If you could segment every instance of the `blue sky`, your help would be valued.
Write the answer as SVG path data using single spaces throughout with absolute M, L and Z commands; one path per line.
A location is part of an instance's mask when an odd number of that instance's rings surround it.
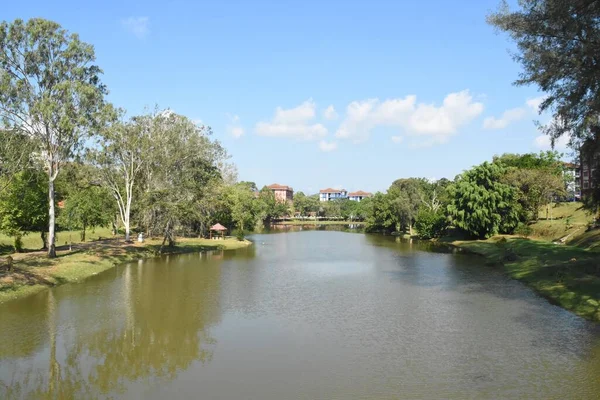
M 113 1 L 94 2 L 33 0 L 26 2 L 10 2 L 2 6 L 2 19 L 41 17 L 54 20 L 96 47 L 97 62 L 104 71 L 103 81 L 110 87 L 109 101 L 135 115 L 156 104 L 210 125 L 237 165 L 240 179 L 254 181 L 260 186 L 277 182 L 312 194 L 325 187 L 343 187 L 349 190 L 384 191 L 395 178 L 416 176 L 430 178 L 452 177 L 471 166 L 504 152 L 530 152 L 548 148 L 548 139 L 540 137 L 533 121 L 540 118 L 535 110 L 541 94 L 533 87 L 512 86 L 521 68 L 510 57 L 511 42 L 485 23 L 485 16 L 497 7 L 499 0 L 433 1 L 253 1 Z

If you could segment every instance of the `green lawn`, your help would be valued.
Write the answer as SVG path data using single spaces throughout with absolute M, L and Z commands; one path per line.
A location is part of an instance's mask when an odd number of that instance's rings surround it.
M 453 243 L 458 247 L 473 253 L 482 255 L 492 264 L 501 266 L 509 276 L 522 281 L 552 302 L 585 318 L 596 321 L 600 321 L 600 253 L 569 245 L 557 245 L 547 241 L 534 240 L 519 238 L 507 238 L 497 237 L 484 241 L 458 241 Z
M 546 220 L 546 209 L 544 206 L 540 211 L 538 221 L 530 225 L 532 229 L 531 237 L 549 241 L 556 241 L 566 237 L 571 239 L 584 233 L 589 223 L 594 219 L 592 214 L 583 209 L 582 203 L 578 202 L 571 202 L 567 203 L 559 203 L 552 206 L 548 213 L 548 217 Z
M 56 233 L 56 245 L 59 246 L 67 245 L 71 242 L 75 244 L 81 243 L 80 236 L 80 231 L 62 231 Z M 37 233 L 27 233 L 22 239 L 25 251 L 35 251 L 42 248 L 42 242 L 40 233 L 36 232 Z M 112 234 L 110 228 L 96 228 L 93 231 L 89 229 L 86 233 L 86 242 L 96 241 L 100 238 L 111 238 Z M 8 254 L 14 252 L 13 244 L 15 239 L 4 234 L 0 234 L 0 254 Z

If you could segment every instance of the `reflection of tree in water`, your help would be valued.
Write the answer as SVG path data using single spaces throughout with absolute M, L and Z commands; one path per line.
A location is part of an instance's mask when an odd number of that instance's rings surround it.
M 207 347 L 215 343 L 207 330 L 220 320 L 220 272 L 219 261 L 207 260 L 197 263 L 198 254 L 174 258 L 167 264 L 157 261 L 141 266 L 131 266 L 125 269 L 122 276 L 122 301 L 107 326 L 99 325 L 89 332 L 83 327 L 74 327 L 79 332 L 73 342 L 64 337 L 66 356 L 57 356 L 56 326 L 50 320 L 48 324 L 50 343 L 47 376 L 43 376 L 39 369 L 33 369 L 22 375 L 18 382 L 11 382 L 7 393 L 0 387 L 0 394 L 3 398 L 22 397 L 45 398 L 92 398 L 124 391 L 128 383 L 145 378 L 173 379 L 179 372 L 188 368 L 194 361 L 209 362 L 213 352 Z M 50 316 L 55 308 L 50 298 L 48 305 Z

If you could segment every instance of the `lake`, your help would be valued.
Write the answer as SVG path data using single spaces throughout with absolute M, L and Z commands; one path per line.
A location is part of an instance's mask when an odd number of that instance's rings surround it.
M 400 241 L 392 237 L 333 231 L 307 230 L 251 236 L 255 245 L 237 251 L 169 256 L 122 265 L 77 284 L 69 284 L 0 306 L 0 399 L 24 398 L 55 399 L 65 398 L 192 399 L 597 399 L 600 392 L 600 327 L 549 303 L 518 282 L 509 279 L 478 257 L 437 251 L 428 245 Z

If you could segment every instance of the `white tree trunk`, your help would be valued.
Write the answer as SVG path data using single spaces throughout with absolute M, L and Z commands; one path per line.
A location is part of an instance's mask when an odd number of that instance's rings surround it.
M 54 178 L 54 171 L 50 168 L 49 175 L 49 189 L 48 193 L 49 207 L 49 223 L 48 246 L 48 258 L 56 258 L 55 237 L 55 201 Z

